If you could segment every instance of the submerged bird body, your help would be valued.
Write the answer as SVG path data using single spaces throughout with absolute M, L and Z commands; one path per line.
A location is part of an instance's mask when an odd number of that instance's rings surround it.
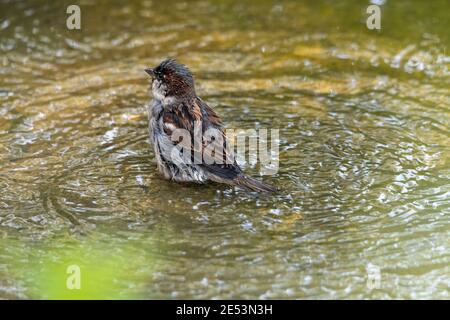
M 144 70 L 152 77 L 152 85 L 153 101 L 149 107 L 149 124 L 150 138 L 153 145 L 158 169 L 163 174 L 165 178 L 179 182 L 189 182 L 204 183 L 208 181 L 223 183 L 253 191 L 273 191 L 277 190 L 271 186 L 245 175 L 236 162 L 232 151 L 224 134 L 220 117 L 202 100 L 195 94 L 194 79 L 189 69 L 173 60 L 164 60 L 157 68 Z M 200 142 L 194 139 L 200 135 Z M 211 153 L 206 150 L 217 150 Z

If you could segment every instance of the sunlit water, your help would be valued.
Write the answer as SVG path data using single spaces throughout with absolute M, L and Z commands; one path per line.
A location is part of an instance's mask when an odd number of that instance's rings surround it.
M 175 2 L 166 0 L 127 4 L 117 1 L 81 1 L 82 30 L 66 30 L 66 5 L 55 1 L 2 1 L 0 12 L 0 298 L 431 298 L 448 299 L 450 283 L 450 149 L 450 58 L 449 54 L 450 6 L 447 1 L 386 1 L 382 6 L 382 31 L 366 29 L 367 1 L 306 1 L 256 1 L 246 4 L 240 1 L 217 1 Z M 278 128 L 280 132 L 280 168 L 277 174 L 261 178 L 283 189 L 274 195 L 256 195 L 219 185 L 195 186 L 167 182 L 158 175 L 147 135 L 148 79 L 142 69 L 170 56 L 178 58 L 196 73 L 198 95 L 215 107 L 229 128 Z M 77 292 L 66 289 L 66 267 L 72 264 L 81 266 L 82 288 Z M 257 177 L 260 167 L 248 165 L 245 170 Z M 373 269 L 379 268 L 379 282 L 373 280 Z

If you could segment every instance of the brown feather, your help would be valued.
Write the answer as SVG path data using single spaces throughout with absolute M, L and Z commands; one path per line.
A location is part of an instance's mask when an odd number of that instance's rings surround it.
M 194 181 L 202 183 L 207 180 L 212 180 L 218 182 L 240 187 L 247 190 L 262 192 L 273 192 L 278 190 L 274 187 L 245 175 L 235 160 L 232 144 L 227 141 L 219 115 L 206 103 L 196 95 L 193 76 L 187 67 L 178 63 L 174 60 L 169 59 L 164 61 L 150 73 L 156 82 L 155 91 L 160 96 L 171 97 L 170 102 L 160 101 L 163 105 L 154 116 L 152 127 L 156 127 L 156 123 L 162 118 L 162 129 L 167 136 L 171 137 L 176 129 L 185 129 L 190 133 L 191 139 L 173 141 L 173 145 L 178 145 L 190 151 L 193 159 L 201 154 L 203 162 L 199 163 L 178 165 L 171 162 L 170 157 L 166 157 L 165 162 L 161 162 L 163 158 L 159 155 L 160 162 L 159 167 L 166 177 L 179 181 Z M 202 142 L 199 146 L 193 143 L 197 133 L 195 125 L 200 120 L 202 124 L 201 130 Z M 209 140 L 205 140 L 205 132 L 211 129 L 217 130 Z M 157 141 L 159 133 L 155 129 L 153 139 Z M 157 147 L 155 153 L 161 152 Z M 198 146 L 199 150 L 195 150 Z

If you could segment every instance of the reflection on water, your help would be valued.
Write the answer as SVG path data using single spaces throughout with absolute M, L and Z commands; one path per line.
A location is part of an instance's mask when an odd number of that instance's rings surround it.
M 147 251 L 143 252 L 136 249 L 134 241 L 108 243 L 106 239 L 96 238 L 91 237 L 80 241 L 58 239 L 59 245 L 50 247 L 44 246 L 40 243 L 34 245 L 24 246 L 16 241 L 5 241 L 0 248 L 15 257 L 8 266 L 9 272 L 1 275 L 8 278 L 9 283 L 3 285 L 2 291 L 9 294 L 2 298 L 64 299 L 121 299 L 140 298 L 139 293 L 145 292 L 146 282 L 150 281 L 151 277 L 158 269 L 159 264 L 152 257 L 153 247 L 147 243 Z M 154 298 L 152 294 L 147 298 Z
M 0 298 L 78 298 L 58 293 L 60 286 L 40 286 L 51 281 L 49 274 L 61 272 L 58 262 L 77 257 L 89 265 L 99 265 L 91 271 L 104 283 L 82 297 L 199 298 L 448 298 L 450 275 L 449 236 L 449 152 L 450 58 L 448 54 L 449 4 L 444 1 L 427 2 L 388 1 L 383 7 L 382 31 L 368 31 L 365 26 L 365 1 L 332 2 L 262 1 L 244 4 L 238 1 L 144 1 L 127 4 L 103 1 L 82 3 L 82 31 L 70 31 L 65 28 L 65 5 L 48 1 L 1 3 L 0 34 L 0 239 Z M 284 189 L 279 194 L 258 196 L 219 185 L 195 186 L 165 182 L 157 173 L 147 138 L 147 120 L 144 106 L 148 100 L 148 80 L 142 70 L 171 55 L 195 70 L 198 94 L 216 108 L 230 128 L 280 128 L 280 171 L 265 180 Z M 366 285 L 370 266 L 379 266 L 381 274 L 380 288 L 371 290 Z M 247 166 L 246 171 L 256 175 L 258 167 Z M 121 296 L 110 294 L 119 287 Z

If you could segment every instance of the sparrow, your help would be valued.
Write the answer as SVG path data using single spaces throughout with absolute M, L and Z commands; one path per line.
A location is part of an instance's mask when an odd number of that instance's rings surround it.
M 150 142 L 153 146 L 157 164 L 158 171 L 167 179 L 179 182 L 193 182 L 202 184 L 211 181 L 239 187 L 248 191 L 265 192 L 275 192 L 276 188 L 246 175 L 235 160 L 232 148 L 224 133 L 222 120 L 218 115 L 209 105 L 196 95 L 193 75 L 187 67 L 173 59 L 166 59 L 155 68 L 148 68 L 144 70 L 151 78 L 151 91 L 154 99 L 148 106 Z

